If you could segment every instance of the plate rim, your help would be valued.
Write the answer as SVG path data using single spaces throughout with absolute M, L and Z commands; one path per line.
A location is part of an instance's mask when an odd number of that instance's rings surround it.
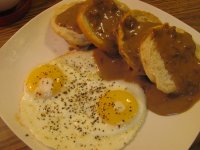
M 63 3 L 73 1 L 71 0 L 63 0 L 58 3 L 52 6 L 40 13 L 34 17 L 23 26 L 7 41 L 0 49 L 0 57 L 2 52 L 5 47 L 9 46 L 10 42 L 11 44 L 14 38 L 15 39 L 18 35 L 19 33 L 23 32 L 24 28 L 28 28 L 30 24 L 34 21 L 36 21 L 43 15 L 47 14 L 48 13 L 52 13 L 49 11 L 54 8 Z M 150 7 L 156 11 L 157 13 L 157 11 L 162 14 L 165 14 L 167 16 L 171 16 L 169 17 L 177 21 L 182 25 L 183 25 L 183 28 L 187 30 L 185 31 L 189 31 L 190 35 L 192 32 L 192 36 L 194 35 L 196 37 L 200 37 L 200 34 L 197 30 L 193 28 L 184 22 L 180 20 L 172 15 L 154 6 L 145 2 L 139 0 L 135 0 L 142 5 Z M 3 112 L 0 109 L 0 116 L 1 118 L 4 122 L 15 135 L 28 146 L 32 148 L 25 138 L 23 137 L 18 133 L 17 134 L 15 129 L 7 122 L 9 122 Z M 199 39 L 195 38 L 195 42 L 200 43 L 200 38 Z M 126 2 L 131 0 L 127 0 L 123 2 L 126 4 L 128 3 Z M 152 13 L 151 11 L 150 13 Z

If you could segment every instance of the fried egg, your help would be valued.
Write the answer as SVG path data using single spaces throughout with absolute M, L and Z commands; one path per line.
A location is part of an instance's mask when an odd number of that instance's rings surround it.
M 20 105 L 20 120 L 32 133 L 36 138 L 44 144 L 52 148 L 60 150 L 69 149 L 69 150 L 76 149 L 114 150 L 123 148 L 131 141 L 144 122 L 146 115 L 146 109 L 145 96 L 143 90 L 136 84 L 127 82 L 120 80 L 110 81 L 106 81 L 100 78 L 98 74 L 98 68 L 95 63 L 94 59 L 92 55 L 92 51 L 80 52 L 82 51 L 73 51 L 64 55 L 34 69 L 29 75 L 24 85 L 24 93 Z

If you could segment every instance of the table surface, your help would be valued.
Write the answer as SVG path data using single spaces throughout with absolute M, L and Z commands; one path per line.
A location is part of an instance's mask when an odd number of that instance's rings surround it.
M 163 1 L 159 0 L 143 0 L 143 1 L 148 3 L 161 9 L 176 17 L 189 25 L 195 29 L 200 32 L 200 0 L 167 0 Z M 1 48 L 5 42 L 18 30 L 26 23 L 30 20 L 35 16 L 44 10 L 59 2 L 61 0 L 33 0 L 31 8 L 27 14 L 20 20 L 11 25 L 3 27 L 0 27 L 0 46 Z M 13 133 L 0 118 L 0 149 L 3 150 L 29 150 L 30 148 L 23 143 L 20 139 L 16 137 Z M 196 150 L 200 149 L 200 143 L 198 139 L 198 146 Z

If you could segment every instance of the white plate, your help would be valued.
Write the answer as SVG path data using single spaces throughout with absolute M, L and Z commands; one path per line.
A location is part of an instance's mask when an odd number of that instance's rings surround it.
M 0 50 L 0 111 L 0 115 L 15 134 L 33 149 L 37 150 L 42 149 L 44 150 L 49 148 L 43 145 L 32 136 L 25 137 L 25 135 L 30 132 L 27 129 L 20 125 L 17 119 L 17 114 L 19 111 L 19 103 L 23 90 L 23 82 L 27 75 L 33 67 L 39 64 L 44 63 L 64 53 L 68 48 L 67 44 L 51 30 L 49 22 L 54 7 L 45 11 L 33 19 L 16 33 Z M 188 111 L 179 115 L 164 117 L 149 112 L 146 121 L 144 125 L 134 140 L 125 148 L 129 150 L 133 149 L 138 150 L 168 150 L 172 149 L 183 150 L 187 150 L 200 130 L 200 101 Z M 196 43 L 200 43 L 200 34 L 196 31 L 187 25 L 170 15 L 150 5 L 140 1 L 124 0 L 125 3 L 130 7 L 148 11 L 156 15 L 164 22 L 166 21 L 191 33 Z M 57 4 L 59 5 L 67 1 L 67 0 Z

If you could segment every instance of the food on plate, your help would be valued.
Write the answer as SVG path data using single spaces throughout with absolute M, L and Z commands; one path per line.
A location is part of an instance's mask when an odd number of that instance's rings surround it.
M 129 82 L 135 82 L 141 85 L 145 92 L 147 99 L 147 105 L 150 110 L 160 115 L 170 115 L 184 112 L 197 102 L 200 94 L 198 86 L 199 82 L 193 71 L 199 73 L 197 65 L 191 65 L 194 67 L 189 67 L 190 62 L 183 68 L 183 58 L 180 62 L 179 52 L 173 56 L 170 56 L 171 52 L 176 52 L 182 49 L 189 49 L 180 54 L 182 58 L 186 57 L 185 61 L 194 62 L 195 56 L 199 59 L 200 57 L 200 50 L 196 47 L 192 38 L 188 33 L 180 29 L 172 29 L 175 27 L 167 27 L 168 25 L 163 25 L 157 17 L 150 13 L 139 10 L 130 10 L 127 6 L 120 2 L 115 0 L 87 0 L 82 4 L 78 13 L 78 17 L 77 21 L 80 28 L 84 35 L 96 46 L 100 48 L 99 51 L 103 51 L 106 55 L 100 52 L 98 52 L 99 57 L 95 58 L 99 68 L 99 73 L 104 80 L 114 80 L 118 79 L 125 80 Z M 171 33 L 172 30 L 174 33 L 168 35 L 174 36 L 173 40 L 169 38 L 168 40 L 162 40 L 158 38 L 159 44 L 156 44 L 155 40 L 151 39 L 152 35 L 155 35 L 154 31 L 157 32 L 161 31 L 162 27 L 168 30 L 162 30 Z M 176 44 L 175 43 L 185 39 L 181 37 L 186 37 L 190 41 L 189 48 L 183 48 L 188 42 L 187 40 L 182 42 L 183 43 Z M 164 60 L 165 55 L 169 56 L 170 63 Z M 162 49 L 162 51 L 158 50 L 160 54 L 157 53 L 157 49 Z M 187 52 L 192 57 L 187 57 Z M 175 44 L 178 47 L 171 47 Z M 170 65 L 172 61 L 175 65 Z M 160 44 L 164 41 L 165 41 L 165 44 Z M 177 72 L 175 76 L 173 72 Z M 163 47 L 159 45 L 165 45 Z M 95 52 L 96 57 L 97 52 Z
M 66 149 L 122 149 L 131 141 L 144 122 L 147 112 L 147 108 L 157 114 L 166 116 L 184 112 L 194 105 L 199 100 L 200 94 L 200 69 L 199 64 L 200 54 L 200 50 L 193 40 L 191 35 L 185 31 L 162 23 L 157 17 L 150 13 L 138 10 L 131 10 L 124 4 L 116 0 L 78 0 L 58 7 L 52 19 L 52 26 L 56 33 L 63 37 L 71 46 L 85 46 L 92 43 L 99 48 L 86 51 L 71 51 L 53 60 L 34 69 L 29 75 L 24 84 L 24 91 L 22 99 L 20 103 L 20 120 L 32 133 L 39 141 L 52 148 L 61 150 Z
M 150 80 L 156 84 L 157 88 L 166 93 L 188 93 L 193 92 L 199 88 L 200 79 L 199 77 L 200 73 L 199 60 L 195 57 L 196 46 L 190 34 L 182 30 L 177 30 L 176 27 L 171 27 L 167 24 L 166 24 L 153 28 L 151 32 L 147 35 L 141 45 L 140 50 L 140 54 L 144 69 L 146 73 Z
M 157 17 L 150 13 L 144 11 L 136 10 L 132 10 L 128 12 L 122 19 L 118 29 L 118 34 L 117 39 L 119 47 L 119 51 L 121 55 L 126 61 L 129 66 L 133 69 L 140 75 L 144 75 L 145 74 L 140 60 L 139 53 L 140 44 L 143 39 L 146 35 L 149 30 L 153 27 L 158 25 L 162 23 L 160 21 Z
M 110 149 L 120 149 L 126 146 L 133 138 L 144 122 L 146 115 L 146 102 L 144 92 L 137 84 L 128 82 L 121 80 L 114 80 L 110 81 L 104 80 L 99 76 L 97 66 L 93 54 L 94 52 L 100 50 L 96 50 L 92 51 L 71 51 L 49 62 L 34 69 L 30 74 L 25 82 L 24 93 L 20 105 L 20 119 L 23 124 L 28 127 L 34 136 L 40 141 L 46 145 L 53 148 L 62 150 L 67 149 Z
M 124 80 L 131 83 L 133 82 L 139 84 L 143 89 L 146 97 L 147 107 L 148 109 L 157 114 L 164 116 L 173 115 L 182 113 L 186 111 L 194 105 L 199 100 L 200 96 L 200 90 L 198 87 L 194 87 L 194 89 L 190 88 L 187 89 L 192 91 L 188 92 L 178 93 L 170 93 L 168 94 L 163 92 L 157 88 L 155 84 L 150 81 L 146 75 L 137 75 L 139 74 L 129 67 L 124 59 L 120 57 L 110 57 L 101 51 L 95 51 L 94 53 L 94 57 L 99 69 L 99 73 L 102 78 L 106 80 L 112 81 L 113 80 Z M 191 71 L 190 70 L 186 69 L 188 70 L 183 70 L 186 71 Z M 192 72 L 186 72 L 189 74 Z
M 120 21 L 123 16 L 129 9 L 126 5 L 117 0 L 88 0 L 83 6 L 80 11 L 79 14 L 78 19 L 78 23 L 80 28 L 86 37 L 97 47 L 103 50 L 110 55 L 114 55 L 118 54 L 118 51 L 116 39 L 116 30 Z
M 200 88 L 198 87 L 199 83 L 198 78 L 199 69 L 197 63 L 197 59 L 200 59 L 200 50 L 193 40 L 191 35 L 180 29 L 175 28 L 165 24 L 163 25 L 159 19 L 151 13 L 139 10 L 131 10 L 124 4 L 116 0 L 87 0 L 80 5 L 80 9 L 77 9 L 77 20 L 78 26 L 87 39 L 104 53 L 98 52 L 99 56 L 95 58 L 99 68 L 99 73 L 102 78 L 106 80 L 114 80 L 118 79 L 125 80 L 129 82 L 135 82 L 141 85 L 145 92 L 147 99 L 147 105 L 149 110 L 161 115 L 169 115 L 181 113 L 187 110 L 198 101 Z M 166 33 L 158 39 L 157 33 L 162 35 L 162 31 Z M 191 63 L 183 64 L 186 60 Z M 97 52 L 95 52 L 96 57 Z M 196 65 L 191 65 L 193 63 Z
M 73 47 L 80 47 L 89 45 L 91 42 L 87 40 L 87 39 L 80 29 L 77 23 L 77 18 L 80 7 L 83 5 L 84 1 L 85 0 L 76 0 L 71 2 L 60 6 L 56 8 L 53 16 L 51 20 L 51 25 L 54 31 L 63 38 Z

